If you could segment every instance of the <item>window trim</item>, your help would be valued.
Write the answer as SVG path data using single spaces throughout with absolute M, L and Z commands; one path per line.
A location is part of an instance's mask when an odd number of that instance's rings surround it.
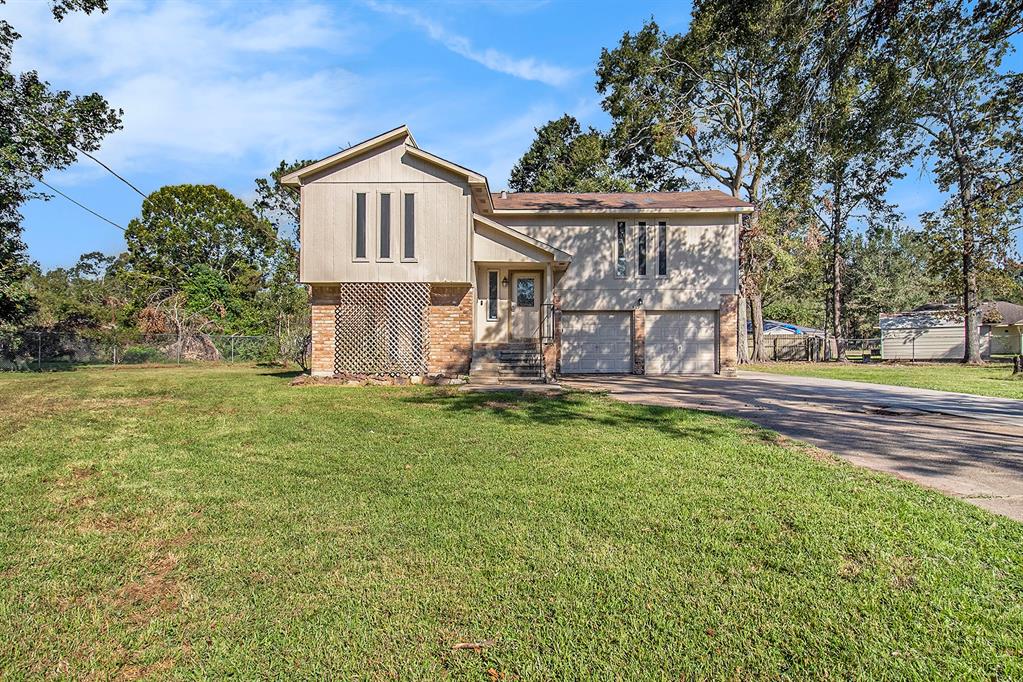
M 668 278 L 670 270 L 668 264 L 668 227 L 666 221 L 659 221 L 657 225 L 657 254 L 656 277 L 661 278 Z M 661 267 L 663 263 L 663 272 Z
M 377 262 L 394 262 L 393 250 L 395 246 L 394 231 L 393 227 L 394 223 L 393 199 L 394 193 L 389 191 L 377 191 L 377 231 L 376 258 Z M 383 198 L 388 197 L 388 246 L 389 252 L 385 257 L 381 252 L 383 244 Z
M 626 221 L 616 221 L 613 237 L 614 241 L 612 250 L 613 258 L 614 275 L 615 279 L 624 279 L 628 277 L 628 261 L 627 256 L 628 234 L 628 229 Z
M 404 263 L 411 263 L 418 262 L 418 232 L 416 221 L 416 192 L 401 192 L 400 221 L 400 261 Z M 412 257 L 407 256 L 406 244 L 407 240 L 407 229 L 406 225 L 407 215 L 407 197 L 412 197 Z
M 644 220 L 637 223 L 636 238 L 636 276 L 640 278 L 647 278 L 649 269 L 649 249 L 648 226 Z
M 352 256 L 353 262 L 370 262 L 368 255 L 370 251 L 369 226 L 370 222 L 369 213 L 369 204 L 368 197 L 370 193 L 365 191 L 355 191 L 352 206 Z M 359 256 L 359 199 L 361 195 L 363 202 L 363 254 Z
M 500 288 L 499 270 L 487 270 L 487 300 L 486 321 L 490 322 L 494 322 L 498 321 L 500 312 L 499 306 Z M 491 296 L 492 291 L 496 293 L 496 296 Z M 494 310 L 491 314 L 491 306 Z M 490 287 L 493 282 L 493 288 Z

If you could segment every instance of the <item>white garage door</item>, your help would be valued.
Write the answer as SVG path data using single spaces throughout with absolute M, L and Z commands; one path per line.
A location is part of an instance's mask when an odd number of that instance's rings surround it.
M 716 358 L 716 313 L 712 311 L 673 311 L 657 312 L 647 311 L 646 316 L 645 353 L 645 373 L 650 374 L 711 374 L 715 372 Z
M 562 350 L 561 367 L 563 373 L 626 373 L 631 371 L 631 312 L 594 313 L 566 312 L 562 314 Z

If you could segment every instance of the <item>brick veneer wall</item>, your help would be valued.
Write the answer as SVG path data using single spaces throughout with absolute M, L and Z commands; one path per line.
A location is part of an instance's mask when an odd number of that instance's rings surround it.
M 326 376 L 333 375 L 335 370 L 335 314 L 340 290 L 337 285 L 313 285 L 311 293 L 311 373 L 315 376 Z
M 736 377 L 737 353 L 737 295 L 728 294 L 720 295 L 718 323 L 719 332 L 718 343 L 719 373 L 723 376 Z
M 631 318 L 632 322 L 632 373 L 639 375 L 645 374 L 645 309 L 641 307 L 637 307 L 633 309 Z
M 447 376 L 465 375 L 469 373 L 472 356 L 473 334 L 473 288 L 469 285 L 431 285 L 430 302 L 428 317 L 430 347 L 427 364 L 429 374 L 439 374 Z

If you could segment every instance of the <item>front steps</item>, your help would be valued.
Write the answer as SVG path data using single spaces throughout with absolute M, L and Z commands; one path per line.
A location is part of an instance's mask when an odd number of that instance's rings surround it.
M 470 374 L 470 384 L 485 384 L 543 382 L 541 358 L 538 344 L 534 342 L 520 342 L 516 343 L 485 344 L 479 343 L 474 345 Z

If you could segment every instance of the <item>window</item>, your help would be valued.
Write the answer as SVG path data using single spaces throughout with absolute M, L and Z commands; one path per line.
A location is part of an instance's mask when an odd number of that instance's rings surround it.
M 487 321 L 493 321 L 497 320 L 498 314 L 498 301 L 499 297 L 498 280 L 498 272 L 493 270 L 488 272 L 488 291 L 487 314 Z
M 657 238 L 657 276 L 667 276 L 667 227 L 664 221 L 658 223 Z
M 644 277 L 647 275 L 647 227 L 645 222 L 639 222 L 637 236 L 637 275 Z
M 524 277 L 516 279 L 516 306 L 530 308 L 535 306 L 535 279 L 531 277 Z
M 623 220 L 617 223 L 616 234 L 616 253 L 615 278 L 624 278 L 627 273 L 626 248 L 626 224 Z
M 404 220 L 403 249 L 402 258 L 406 260 L 413 260 L 416 258 L 415 239 L 415 194 L 404 194 Z
M 379 257 L 380 259 L 387 260 L 391 258 L 391 196 L 388 192 L 380 194 Z
M 356 193 L 356 200 L 355 242 L 355 259 L 366 259 L 366 193 Z

